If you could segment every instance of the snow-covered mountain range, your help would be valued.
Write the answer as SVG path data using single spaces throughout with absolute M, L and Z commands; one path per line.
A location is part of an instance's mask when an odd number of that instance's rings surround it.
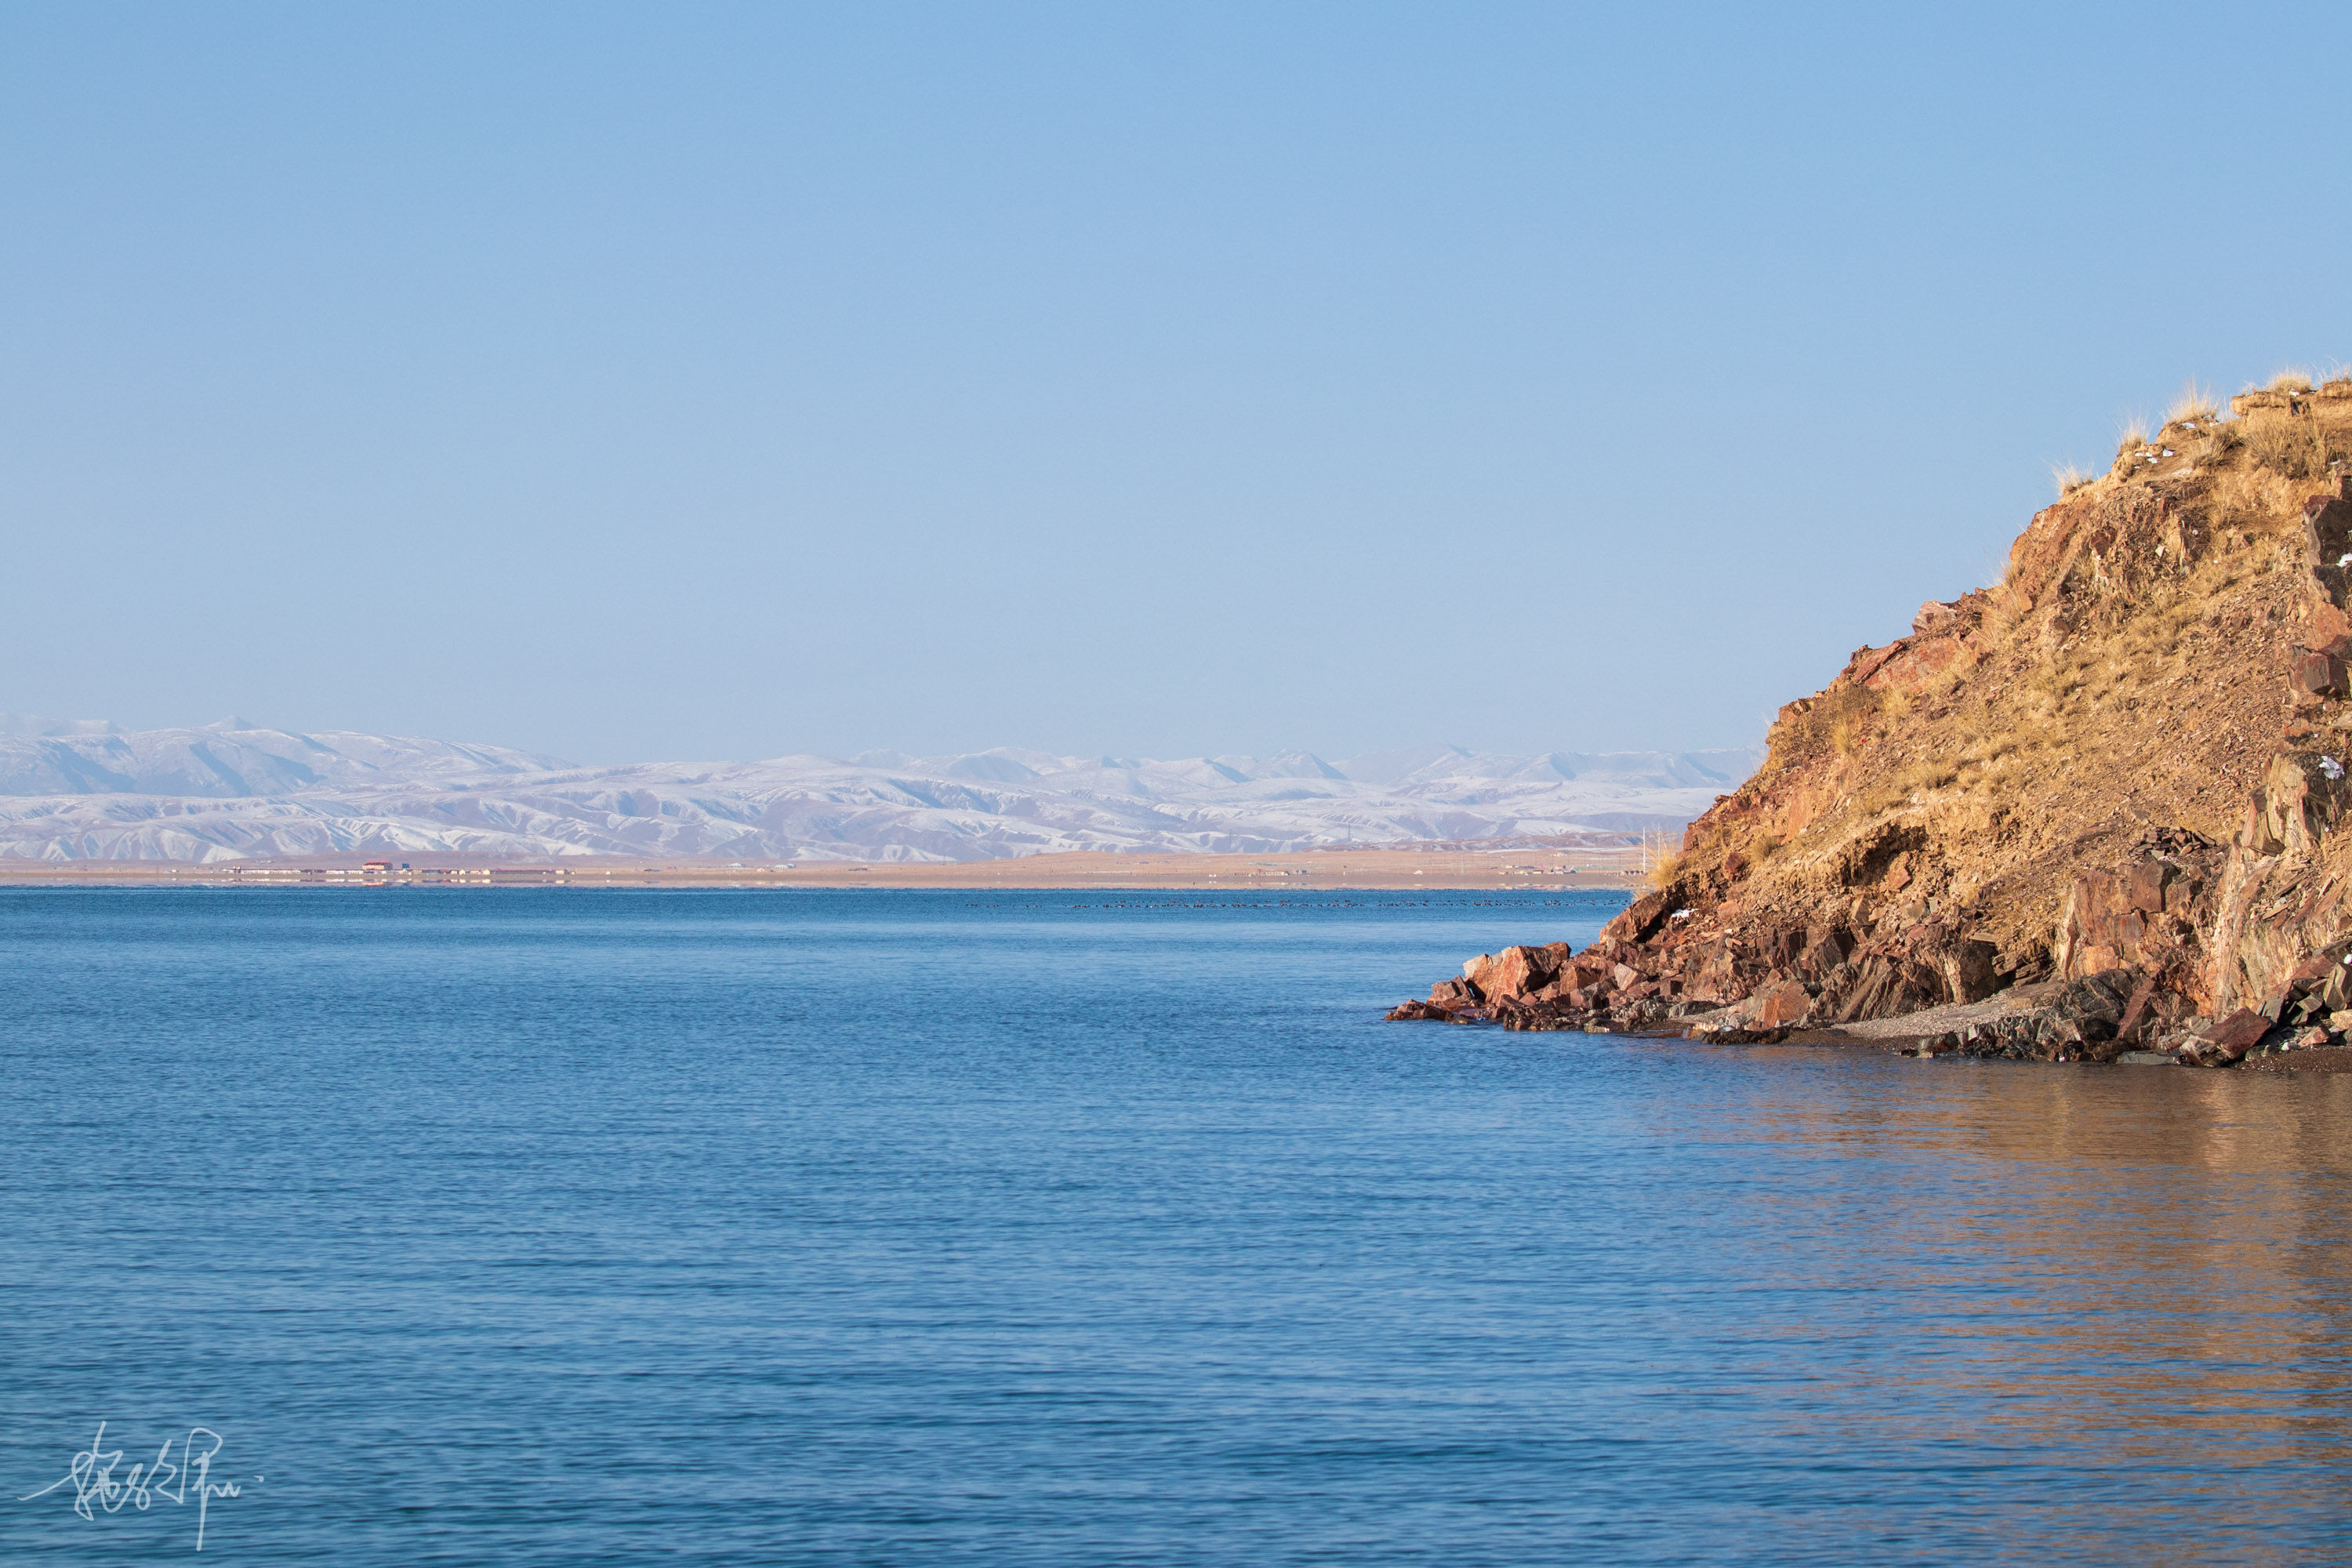
M 0 857 L 199 861 L 349 852 L 514 857 L 616 855 L 649 859 L 713 857 L 746 861 L 962 861 L 1080 849 L 1265 852 L 1342 844 L 1493 838 L 1679 826 L 1738 784 L 1761 759 L 1758 751 L 1495 755 L 1435 745 L 1330 763 L 1305 752 L 1163 761 L 1066 756 L 1008 749 L 932 758 L 875 751 L 849 760 L 795 755 L 759 762 L 583 767 L 512 749 L 340 731 L 299 735 L 230 721 L 204 728 L 124 731 L 110 724 L 0 716 Z

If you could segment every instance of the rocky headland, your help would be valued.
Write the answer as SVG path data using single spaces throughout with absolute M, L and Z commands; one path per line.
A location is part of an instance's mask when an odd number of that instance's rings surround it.
M 2351 802 L 2352 690 L 2352 379 L 2285 378 L 2231 400 L 2231 417 L 2191 396 L 2154 434 L 2132 433 L 2105 476 L 2074 477 L 2016 540 L 1998 584 L 1920 607 L 1910 636 L 1857 652 L 1827 688 L 1779 711 L 1759 771 L 1688 826 L 1678 853 L 1590 948 L 1531 944 L 1478 956 L 1391 1018 L 1699 1036 L 1729 1041 L 1845 1037 L 1889 1042 L 1913 1053 L 2228 1066 L 2345 1043 L 2352 1020 L 2352 834 L 2336 830 Z

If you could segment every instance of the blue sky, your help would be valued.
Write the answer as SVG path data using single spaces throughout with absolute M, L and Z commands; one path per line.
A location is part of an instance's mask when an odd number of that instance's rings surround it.
M 2189 375 L 2221 388 L 2352 352 L 2347 132 L 2331 74 L 2352 49 L 2340 8 L 1826 8 L 1318 5 L 604 6 L 11 5 L 0 22 L 0 709 L 153 724 L 221 717 L 503 742 L 593 761 L 1019 746 L 1163 755 L 1302 746 L 1331 755 L 1438 739 L 1503 750 L 1693 747 L 1752 742 L 1773 709 L 1906 627 L 1916 604 L 1988 582 L 2063 461 L 2104 464 L 2125 415 L 2162 405 Z

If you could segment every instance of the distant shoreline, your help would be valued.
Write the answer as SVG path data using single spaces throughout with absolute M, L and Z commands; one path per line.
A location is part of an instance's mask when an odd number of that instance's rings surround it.
M 1643 855 L 1638 847 L 1518 847 L 1492 849 L 1432 846 L 1410 848 L 1339 848 L 1266 854 L 1149 854 L 1087 851 L 959 863 L 741 863 L 704 859 L 650 860 L 602 856 L 524 859 L 415 853 L 404 858 L 346 854 L 197 864 L 152 861 L 39 861 L 0 858 L 0 886 L 403 887 L 783 887 L 1011 890 L 1363 890 L 1634 889 L 1641 881 Z

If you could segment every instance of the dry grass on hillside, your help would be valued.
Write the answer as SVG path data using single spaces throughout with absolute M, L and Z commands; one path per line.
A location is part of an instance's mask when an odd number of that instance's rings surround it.
M 1843 898 L 1858 846 L 1898 825 L 1926 835 L 1906 900 L 1948 904 L 2000 941 L 2049 931 L 2065 870 L 2115 859 L 2150 826 L 2175 826 L 2226 840 L 2278 742 L 2287 715 L 2284 675 L 2303 625 L 2303 501 L 2352 451 L 2352 387 L 2337 382 L 2309 400 L 2310 377 L 2275 387 L 2297 400 L 2215 426 L 2211 399 L 2190 388 L 2156 435 L 2128 430 L 2114 473 L 2084 483 L 2060 478 L 2064 500 L 2029 534 L 2002 584 L 1988 592 L 1946 666 L 1919 679 L 1870 688 L 1843 678 L 1774 727 L 1769 758 L 1720 831 L 1701 830 L 1682 874 L 1696 874 L 1737 850 L 1749 865 L 1744 901 L 1801 913 Z M 2017 563 L 2039 547 L 2063 555 L 2039 567 L 2059 575 L 2022 586 Z
M 2210 389 L 2200 388 L 2193 379 L 2185 384 L 2181 394 L 2165 413 L 2166 427 L 2187 422 L 2210 420 L 2218 417 L 2221 407 Z
M 2069 463 L 2053 466 L 2052 473 L 2059 498 L 2063 500 L 2094 481 L 2097 476 L 2073 464 Z

